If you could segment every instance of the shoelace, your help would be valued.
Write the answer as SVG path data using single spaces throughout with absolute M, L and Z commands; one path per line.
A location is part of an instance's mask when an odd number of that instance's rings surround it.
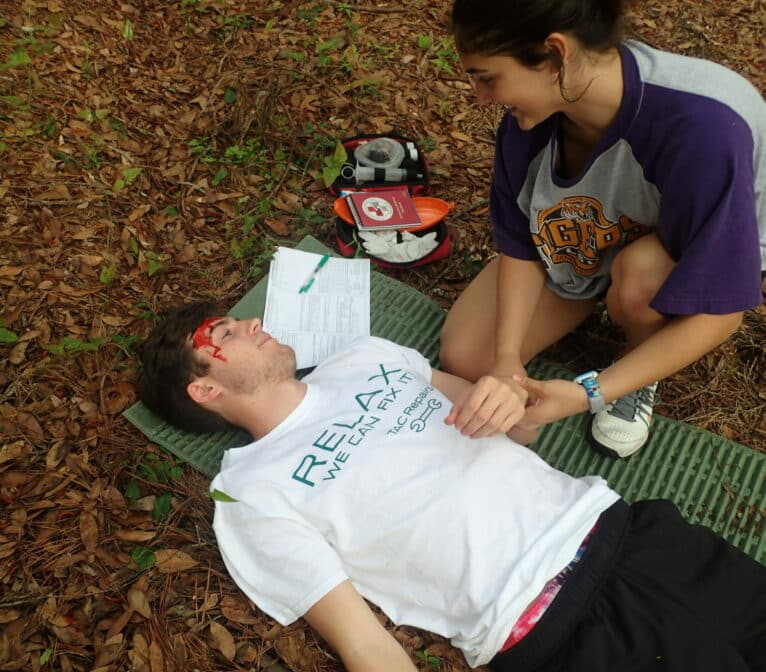
M 656 385 L 649 385 L 626 395 L 614 401 L 609 410 L 609 414 L 626 421 L 633 422 L 637 418 L 643 422 L 648 426 L 651 418 L 655 397 Z

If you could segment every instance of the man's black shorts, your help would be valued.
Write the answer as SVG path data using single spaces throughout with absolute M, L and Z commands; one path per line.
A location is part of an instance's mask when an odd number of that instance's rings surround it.
M 586 553 L 536 627 L 517 645 L 495 657 L 489 665 L 497 672 L 766 672 L 766 568 L 704 527 L 689 525 L 670 501 L 659 500 L 636 503 L 630 507 L 621 501 L 602 514 L 597 531 Z

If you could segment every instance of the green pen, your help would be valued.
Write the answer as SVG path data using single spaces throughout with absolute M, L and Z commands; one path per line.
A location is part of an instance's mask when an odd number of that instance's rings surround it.
M 301 286 L 298 293 L 301 294 L 306 292 L 310 289 L 314 282 L 316 277 L 319 272 L 329 259 L 329 255 L 323 255 L 322 257 L 307 279 L 305 283 Z

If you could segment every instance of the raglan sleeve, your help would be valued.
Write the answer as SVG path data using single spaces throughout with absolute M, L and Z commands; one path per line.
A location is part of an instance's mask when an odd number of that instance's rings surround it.
M 319 600 L 348 577 L 337 554 L 318 531 L 303 521 L 287 515 L 262 515 L 252 507 L 242 502 L 217 501 L 213 525 L 220 551 L 228 572 L 241 590 L 262 610 L 281 624 L 288 625 L 301 617 Z
M 527 167 L 523 145 L 519 140 L 519 131 L 510 116 L 506 115 L 501 123 L 497 135 L 490 192 L 490 215 L 495 243 L 499 251 L 511 257 L 528 260 L 539 260 L 539 255 L 532 240 L 528 216 L 522 211 L 518 203 L 519 193 L 523 185 Z
M 651 304 L 655 310 L 668 315 L 685 315 L 702 313 L 725 314 L 748 309 L 761 304 L 760 273 L 760 251 L 756 207 L 752 134 L 746 122 L 731 110 L 727 109 L 690 123 L 683 134 L 669 144 L 661 174 L 661 202 L 657 229 L 659 238 L 676 264 Z

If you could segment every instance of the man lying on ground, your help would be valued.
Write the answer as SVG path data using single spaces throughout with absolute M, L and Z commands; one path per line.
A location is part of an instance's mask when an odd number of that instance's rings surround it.
M 684 672 L 766 670 L 766 569 L 703 527 L 688 525 L 669 501 L 651 501 L 628 505 L 599 477 L 573 478 L 550 467 L 533 452 L 502 434 L 520 420 L 525 400 L 523 390 L 482 381 L 475 386 L 432 368 L 418 352 L 375 337 L 360 339 L 298 381 L 294 353 L 264 332 L 258 319 L 237 321 L 208 304 L 195 304 L 173 311 L 144 344 L 143 401 L 167 421 L 189 430 L 209 430 L 227 423 L 247 429 L 255 441 L 227 451 L 212 486 L 236 501 L 216 502 L 214 528 L 225 564 L 238 586 L 263 610 L 285 626 L 303 616 L 339 654 L 348 670 L 396 672 L 416 669 L 407 655 L 379 622 L 363 598 L 379 606 L 397 624 L 406 624 L 447 636 L 473 666 L 485 664 L 498 671 L 553 670 L 581 671 L 658 670 Z

